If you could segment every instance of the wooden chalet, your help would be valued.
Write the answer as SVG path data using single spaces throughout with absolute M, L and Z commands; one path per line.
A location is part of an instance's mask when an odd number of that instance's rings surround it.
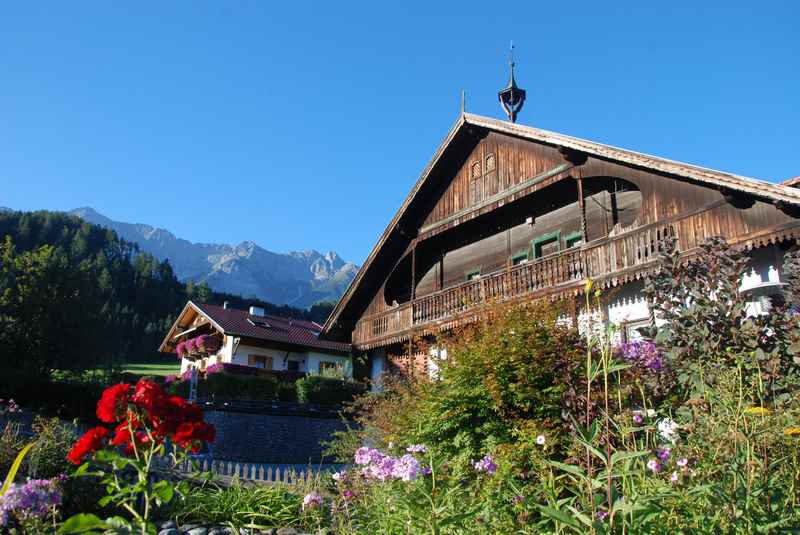
M 267 315 L 261 307 L 250 307 L 248 311 L 228 307 L 197 303 L 189 301 L 184 308 L 162 342 L 159 351 L 180 353 L 182 374 L 192 367 L 196 367 L 201 371 L 212 365 L 227 365 L 251 367 L 266 371 L 285 372 L 292 377 L 308 373 L 319 373 L 328 368 L 337 368 L 347 375 L 352 375 L 352 364 L 349 343 L 319 339 L 321 325 L 313 322 Z M 189 341 L 200 343 L 190 343 L 192 349 L 184 350 L 178 348 L 182 343 L 184 348 Z
M 529 300 L 550 296 L 579 296 L 588 278 L 601 288 L 617 287 L 603 313 L 608 320 L 625 324 L 629 332 L 651 320 L 642 293 L 643 277 L 654 270 L 663 238 L 676 237 L 679 250 L 690 256 L 706 238 L 720 236 L 752 253 L 753 270 L 743 282 L 745 289 L 767 293 L 779 286 L 783 251 L 793 246 L 800 235 L 800 190 L 796 179 L 789 185 L 776 184 L 661 158 L 514 123 L 525 93 L 517 88 L 512 76 L 511 83 L 500 95 L 511 122 L 462 112 L 330 316 L 321 337 L 352 344 L 354 349 L 369 356 L 374 377 L 391 361 L 408 354 L 412 338 L 432 336 L 475 317 L 470 313 L 489 301 Z

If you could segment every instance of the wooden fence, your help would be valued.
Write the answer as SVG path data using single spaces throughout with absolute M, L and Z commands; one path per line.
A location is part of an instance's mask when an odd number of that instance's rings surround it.
M 303 485 L 343 468 L 345 465 L 336 464 L 300 465 L 253 463 L 200 459 L 192 461 L 185 461 L 175 466 L 167 456 L 155 461 L 156 470 L 163 475 L 171 473 L 179 477 L 190 477 L 199 476 L 203 473 L 210 473 L 218 483 L 229 484 L 235 479 L 242 481 L 263 484 Z

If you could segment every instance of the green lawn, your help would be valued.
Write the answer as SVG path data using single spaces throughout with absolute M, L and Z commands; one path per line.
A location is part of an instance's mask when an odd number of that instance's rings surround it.
M 166 363 L 128 363 L 124 365 L 124 371 L 134 374 L 140 375 L 163 376 L 174 374 L 178 374 L 180 370 L 180 364 L 176 362 L 170 362 Z

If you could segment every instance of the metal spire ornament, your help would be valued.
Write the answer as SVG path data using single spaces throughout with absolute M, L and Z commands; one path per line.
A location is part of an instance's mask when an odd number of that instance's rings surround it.
M 526 96 L 525 90 L 518 87 L 515 80 L 514 73 L 515 63 L 513 54 L 514 52 L 514 46 L 512 41 L 511 45 L 509 62 L 510 72 L 510 77 L 508 86 L 497 94 L 505 112 L 509 119 L 512 123 L 516 122 L 517 115 L 522 109 Z

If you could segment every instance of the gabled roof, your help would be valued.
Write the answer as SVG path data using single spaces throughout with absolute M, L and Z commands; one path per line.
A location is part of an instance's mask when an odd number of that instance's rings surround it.
M 359 288 L 387 239 L 397 228 L 406 211 L 426 184 L 428 179 L 451 145 L 462 130 L 475 127 L 553 146 L 582 152 L 597 158 L 672 176 L 722 189 L 749 194 L 765 200 L 800 206 L 800 189 L 783 184 L 777 184 L 662 158 L 532 127 L 468 113 L 462 113 L 436 151 L 433 157 L 423 171 L 409 194 L 383 233 L 344 294 L 338 302 L 327 321 L 322 332 L 323 337 L 328 336 L 339 320 L 342 313 Z
M 236 336 L 303 347 L 323 351 L 331 351 L 339 353 L 349 353 L 351 344 L 320 339 L 319 336 L 322 326 L 314 322 L 268 315 L 262 316 L 251 315 L 248 311 L 188 301 L 187 308 L 191 307 L 204 316 L 219 330 L 227 335 Z M 186 307 L 181 315 L 185 313 Z

